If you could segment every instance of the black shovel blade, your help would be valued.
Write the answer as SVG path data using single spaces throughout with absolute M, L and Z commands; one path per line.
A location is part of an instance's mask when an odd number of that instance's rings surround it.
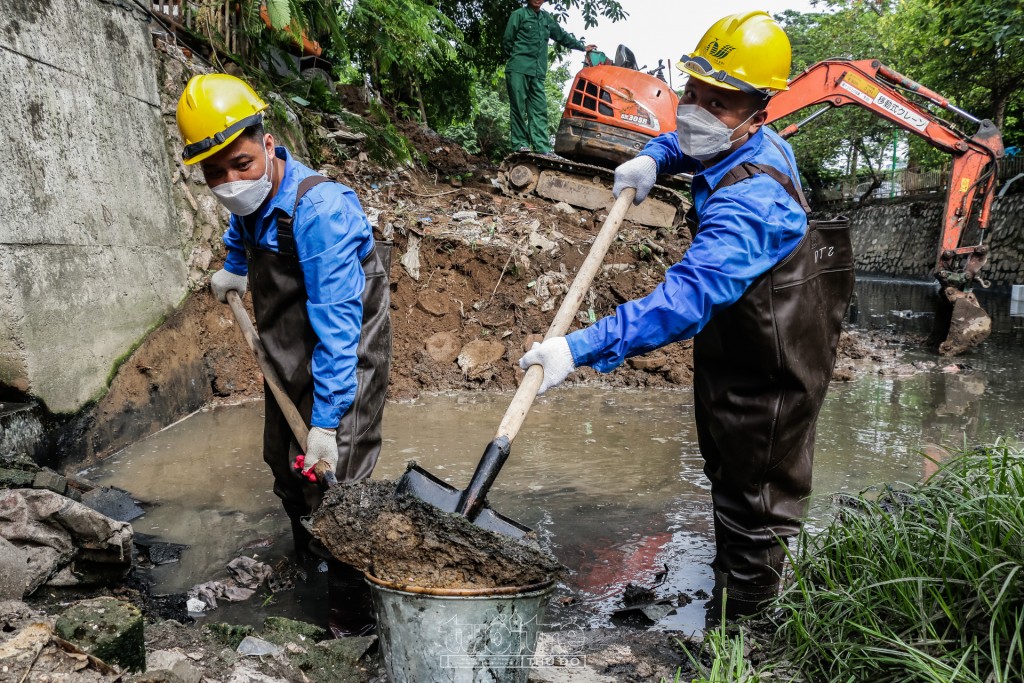
M 436 477 L 417 465 L 409 468 L 401 478 L 396 487 L 396 495 L 409 495 L 449 513 L 457 513 L 464 493 Z M 531 529 L 495 511 L 485 504 L 470 521 L 481 528 L 520 540 L 533 533 Z

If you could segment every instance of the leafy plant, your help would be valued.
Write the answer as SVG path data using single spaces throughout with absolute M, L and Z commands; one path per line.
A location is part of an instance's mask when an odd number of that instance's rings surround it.
M 345 122 L 353 131 L 366 134 L 365 143 L 369 157 L 380 165 L 391 166 L 406 164 L 418 158 L 418 153 L 408 140 L 400 133 L 383 107 L 379 102 L 371 102 L 367 116 L 361 117 L 343 111 L 341 115 Z
M 794 564 L 795 580 L 781 597 L 780 635 L 785 645 L 780 649 L 810 680 L 892 682 L 912 680 L 975 683 L 1016 681 L 1024 667 L 1024 547 L 1024 454 L 1008 446 L 998 445 L 966 453 L 945 465 L 926 484 L 904 490 L 888 488 L 874 500 L 864 496 L 837 512 L 837 521 L 820 535 L 802 534 Z

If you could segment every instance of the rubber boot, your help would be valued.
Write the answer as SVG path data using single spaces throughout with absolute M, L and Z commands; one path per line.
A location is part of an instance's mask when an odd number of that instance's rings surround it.
M 376 624 L 369 587 L 360 571 L 355 568 L 332 559 L 328 561 L 328 598 L 329 604 L 328 627 L 334 638 L 372 635 L 376 629 Z
M 729 575 L 716 569 L 714 571 L 715 583 L 711 597 L 706 606 L 705 625 L 708 630 L 717 628 L 724 618 L 728 624 L 742 618 L 762 615 L 767 606 L 778 594 L 779 582 L 765 586 L 752 586 L 729 580 Z

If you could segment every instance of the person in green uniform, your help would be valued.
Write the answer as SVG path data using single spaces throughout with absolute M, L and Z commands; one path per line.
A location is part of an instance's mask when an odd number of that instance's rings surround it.
M 552 15 L 540 9 L 546 0 L 527 0 L 527 5 L 514 11 L 510 16 L 504 34 L 502 48 L 508 59 L 506 66 L 506 81 L 510 104 L 510 122 L 512 147 L 520 151 L 551 152 L 547 128 L 547 108 L 545 84 L 548 67 L 548 43 L 550 39 L 569 49 L 590 51 L 596 49 L 596 45 L 587 45 L 563 29 Z

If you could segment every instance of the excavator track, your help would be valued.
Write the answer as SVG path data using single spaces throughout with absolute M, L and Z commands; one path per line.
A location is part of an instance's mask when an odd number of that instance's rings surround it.
M 565 202 L 573 206 L 590 210 L 608 209 L 614 201 L 611 190 L 615 171 L 601 166 L 574 161 L 552 154 L 540 154 L 529 152 L 519 152 L 506 157 L 499 170 L 498 183 L 503 192 L 511 196 L 529 197 L 536 196 L 555 202 Z M 626 215 L 626 220 L 653 228 L 673 228 L 681 224 L 692 203 L 684 193 L 689 191 L 690 175 L 669 176 L 654 187 L 649 196 L 641 205 L 632 207 Z

